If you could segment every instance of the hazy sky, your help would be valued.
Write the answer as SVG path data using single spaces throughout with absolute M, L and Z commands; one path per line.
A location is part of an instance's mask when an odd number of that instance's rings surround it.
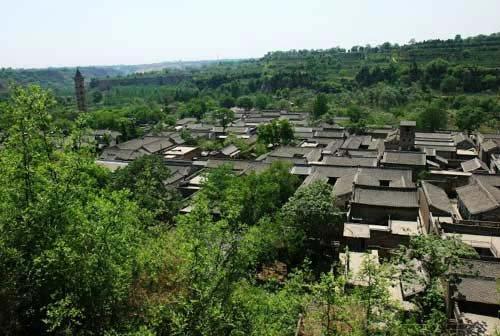
M 68 0 L 0 0 L 2 19 L 0 27 L 0 67 L 35 67 L 89 65 L 134 64 L 178 60 L 199 60 L 225 58 L 262 57 L 267 51 L 278 50 L 345 47 L 368 44 L 375 45 L 386 41 L 404 43 L 412 39 L 451 38 L 458 34 L 465 36 L 500 32 L 500 0 L 247 0 Z

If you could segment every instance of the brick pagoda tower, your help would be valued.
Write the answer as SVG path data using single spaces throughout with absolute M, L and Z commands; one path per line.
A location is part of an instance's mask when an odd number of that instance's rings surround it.
M 74 78 L 75 86 L 75 91 L 77 106 L 79 111 L 82 112 L 86 112 L 87 110 L 85 98 L 85 93 L 84 78 L 81 73 L 79 69 L 77 67 L 76 73 Z

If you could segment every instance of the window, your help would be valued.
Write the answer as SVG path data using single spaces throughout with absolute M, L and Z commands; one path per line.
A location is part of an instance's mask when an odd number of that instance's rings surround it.
M 335 177 L 329 177 L 328 180 L 328 184 L 333 185 L 331 186 L 335 185 L 335 184 L 337 180 L 337 178 Z
M 379 182 L 380 186 L 388 187 L 390 186 L 390 182 L 392 181 L 388 180 L 380 180 Z

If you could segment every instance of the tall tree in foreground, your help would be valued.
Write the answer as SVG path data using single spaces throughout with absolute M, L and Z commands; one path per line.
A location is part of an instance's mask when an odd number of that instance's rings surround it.
M 0 300 L 0 328 L 4 334 L 102 334 L 126 312 L 130 286 L 139 268 L 138 252 L 147 239 L 142 229 L 152 218 L 147 211 L 141 211 L 134 202 L 129 201 L 124 192 L 104 192 L 100 187 L 106 179 L 106 172 L 95 165 L 92 158 L 83 152 L 73 152 L 72 147 L 60 149 L 64 144 L 58 130 L 54 129 L 49 110 L 54 104 L 50 94 L 37 87 L 13 88 L 10 104 L 6 112 L 11 125 L 7 131 L 8 137 L 0 151 L 0 262 L 1 281 Z
M 296 259 L 300 260 L 311 252 L 318 257 L 325 252 L 331 252 L 332 244 L 339 236 L 343 217 L 340 211 L 334 206 L 334 198 L 331 186 L 323 181 L 317 181 L 306 187 L 300 187 L 296 192 L 284 206 L 281 212 L 282 224 L 284 233 L 283 236 L 289 255 L 292 260 Z M 329 263 L 323 256 L 321 263 Z
M 179 210 L 181 198 L 179 192 L 175 189 L 167 185 L 169 179 L 172 175 L 170 171 L 165 165 L 161 157 L 154 155 L 147 155 L 133 161 L 129 165 L 124 168 L 119 169 L 111 176 L 111 189 L 116 190 L 120 190 L 127 189 L 130 194 L 130 199 L 136 201 L 138 205 L 154 214 L 155 218 L 159 220 L 167 223 L 171 222 Z

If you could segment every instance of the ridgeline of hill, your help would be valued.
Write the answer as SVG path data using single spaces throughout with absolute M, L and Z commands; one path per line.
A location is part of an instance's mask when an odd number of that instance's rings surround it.
M 86 80 L 91 127 L 118 130 L 128 138 L 139 135 L 144 125 L 152 126 L 175 122 L 175 118 L 194 117 L 200 120 L 209 118 L 216 109 L 234 107 L 306 111 L 311 113 L 311 121 L 323 120 L 329 122 L 336 116 L 349 117 L 353 130 L 368 125 L 395 125 L 402 119 L 417 120 L 418 128 L 424 130 L 451 129 L 497 131 L 500 121 L 500 33 L 463 38 L 458 35 L 454 39 L 413 42 L 401 46 L 387 42 L 377 46 L 355 46 L 347 50 L 338 47 L 324 50 L 297 50 L 269 52 L 260 59 L 160 63 L 149 65 L 86 67 L 80 68 Z M 8 95 L 7 87 L 10 81 L 22 84 L 34 83 L 53 90 L 60 103 L 60 108 L 54 115 L 66 128 L 76 117 L 73 76 L 75 68 L 52 68 L 37 70 L 0 69 L 0 98 Z
M 108 89 L 116 85 L 154 85 L 177 84 L 183 80 L 192 79 L 197 83 L 204 82 L 212 87 L 232 79 L 246 80 L 250 78 L 268 80 L 263 89 L 273 90 L 280 86 L 294 87 L 307 86 L 307 82 L 314 81 L 318 87 L 325 81 L 333 81 L 338 84 L 347 79 L 352 79 L 363 66 L 377 66 L 386 67 L 390 65 L 423 64 L 436 59 L 442 59 L 452 64 L 479 67 L 495 72 L 500 66 L 500 32 L 489 35 L 481 35 L 462 39 L 458 34 L 454 39 L 442 40 L 430 40 L 411 43 L 401 46 L 387 42 L 379 46 L 354 46 L 350 49 L 336 48 L 321 50 L 298 50 L 270 52 L 259 60 L 239 60 L 176 62 L 165 62 L 152 64 L 103 66 L 88 66 L 80 68 L 85 77 L 93 80 L 92 88 Z M 76 68 L 66 68 L 30 69 L 16 69 L 6 68 L 0 69 L 0 90 L 5 89 L 10 81 L 23 84 L 34 83 L 52 89 L 61 94 L 70 94 L 73 85 L 72 78 Z
M 25 84 L 38 84 L 43 87 L 53 89 L 56 93 L 63 94 L 71 94 L 73 86 L 73 77 L 77 68 L 73 67 L 51 68 L 41 69 L 24 69 L 0 68 L 0 91 L 5 90 L 10 82 Z M 87 66 L 79 67 L 83 75 L 88 78 L 102 79 L 112 77 L 119 77 L 148 72 L 160 71 L 165 69 L 180 70 L 188 68 L 197 68 L 217 62 L 218 61 L 210 61 L 165 62 L 149 64 L 131 65 L 95 66 Z

